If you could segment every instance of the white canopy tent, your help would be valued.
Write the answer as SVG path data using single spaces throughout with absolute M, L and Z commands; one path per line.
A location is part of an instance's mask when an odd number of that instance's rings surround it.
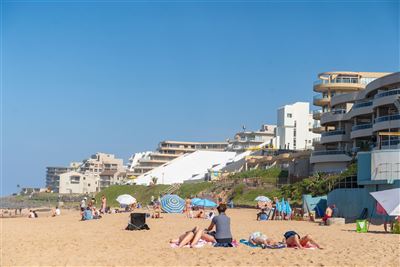
M 369 192 L 386 211 L 388 215 L 393 216 L 399 216 L 400 214 L 400 188 L 394 188 L 396 189 L 383 190 L 385 191 Z

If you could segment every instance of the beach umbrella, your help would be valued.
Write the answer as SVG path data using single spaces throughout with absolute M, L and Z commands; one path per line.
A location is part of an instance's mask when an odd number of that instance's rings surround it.
M 264 196 L 257 196 L 259 197 L 255 198 L 255 201 L 262 202 L 271 202 L 271 201 L 268 197 Z
M 193 206 L 195 202 L 203 200 L 200 198 L 194 198 L 192 200 L 191 198 L 191 203 Z
M 286 213 L 286 204 L 284 199 L 283 197 L 280 204 L 281 208 L 281 211 L 285 213 Z
M 194 202 L 191 203 L 195 206 L 212 207 L 217 207 L 217 204 L 214 202 L 208 199 L 200 199 Z
M 134 203 L 136 203 L 136 199 L 130 195 L 128 194 L 125 194 L 118 196 L 116 200 L 122 205 L 130 205 Z
M 166 212 L 167 213 L 182 213 L 185 206 L 185 201 L 177 195 L 169 194 L 164 196 L 161 199 L 161 204 L 162 210 Z
M 400 214 L 400 188 L 394 188 L 396 189 L 383 190 L 385 191 L 369 192 L 386 211 L 388 215 L 393 216 L 399 216 Z

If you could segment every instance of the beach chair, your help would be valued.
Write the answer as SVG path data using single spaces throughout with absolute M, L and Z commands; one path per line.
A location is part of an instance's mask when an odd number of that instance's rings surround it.
M 131 216 L 131 220 L 130 222 L 126 228 L 126 230 L 150 230 L 150 229 L 146 223 L 146 213 L 131 213 L 130 218 Z

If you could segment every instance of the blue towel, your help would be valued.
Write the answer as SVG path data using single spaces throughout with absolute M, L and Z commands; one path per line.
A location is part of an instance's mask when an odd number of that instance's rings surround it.
M 253 248 L 257 248 L 257 247 L 261 248 L 261 247 L 260 245 L 256 245 L 252 243 L 245 239 L 241 239 L 240 242 L 241 243 L 248 246 Z
M 260 245 L 256 245 L 252 243 L 245 239 L 241 239 L 240 242 L 241 243 L 248 246 L 252 248 L 262 248 L 262 246 Z M 267 245 L 264 247 L 271 249 L 279 249 L 284 248 L 287 246 L 283 243 L 280 242 L 276 245 Z

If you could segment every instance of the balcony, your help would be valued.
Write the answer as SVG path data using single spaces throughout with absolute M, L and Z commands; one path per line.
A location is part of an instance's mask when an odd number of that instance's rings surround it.
M 349 142 L 350 140 L 349 134 L 348 136 L 345 131 L 346 130 L 339 129 L 341 130 L 337 130 L 324 132 L 321 134 L 321 138 L 320 143 L 322 144 L 340 142 Z
M 356 117 L 356 116 L 372 114 L 373 110 L 373 101 L 365 101 L 367 102 L 363 102 L 355 103 L 352 108 L 348 114 L 348 118 L 350 119 Z
M 325 125 L 323 124 L 334 122 L 346 120 L 346 110 L 344 109 L 336 109 L 329 112 L 323 113 L 321 116 L 321 125 Z
M 378 131 L 387 129 L 391 129 L 400 128 L 400 114 L 392 114 L 394 115 L 389 115 L 376 118 L 374 121 L 373 127 L 373 131 Z
M 316 120 L 320 120 L 322 112 L 322 110 L 314 110 L 313 113 L 313 119 Z
M 394 104 L 395 101 L 399 99 L 400 99 L 400 89 L 394 89 L 396 90 L 392 90 L 379 93 L 375 95 L 373 103 L 373 107 L 376 107 L 386 105 Z
M 351 155 L 347 152 L 342 150 L 326 150 L 324 151 L 317 151 L 313 152 L 310 159 L 310 163 L 318 163 L 337 162 L 347 162 L 351 160 L 352 159 Z
M 346 93 L 338 94 L 334 95 L 331 99 L 331 106 L 335 106 L 341 104 L 352 103 L 356 101 L 357 97 L 359 92 L 354 92 L 350 93 Z
M 314 91 L 319 92 L 325 92 L 330 88 L 336 88 L 341 90 L 345 90 L 347 89 L 350 91 L 361 89 L 365 87 L 358 78 L 352 77 L 338 77 L 338 78 L 330 80 L 319 80 L 315 81 L 313 85 Z
M 330 100 L 330 97 L 326 96 L 325 96 L 318 94 L 313 97 L 313 104 L 316 106 L 323 106 L 329 104 Z
M 367 123 L 369 124 L 362 124 L 353 126 L 352 129 L 351 136 L 350 134 L 351 139 L 362 137 L 365 137 L 372 136 L 372 123 Z

